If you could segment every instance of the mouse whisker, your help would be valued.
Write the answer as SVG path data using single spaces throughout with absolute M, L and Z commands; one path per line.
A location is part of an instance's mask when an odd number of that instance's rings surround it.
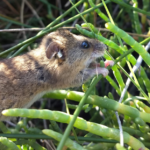
M 96 74 L 98 78 L 98 68 L 96 64 L 95 68 L 96 66 Z
M 83 70 L 82 79 L 81 83 L 83 84 L 84 83 L 83 78 L 84 80 L 84 74 L 85 70 Z

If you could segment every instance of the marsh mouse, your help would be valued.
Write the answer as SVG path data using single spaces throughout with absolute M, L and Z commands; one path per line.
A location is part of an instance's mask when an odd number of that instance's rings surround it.
M 108 73 L 108 70 L 106 68 L 102 68 L 95 62 L 96 58 L 103 56 L 106 46 L 99 41 L 95 39 L 91 39 L 80 35 L 76 35 L 66 30 L 58 30 L 45 36 L 42 41 L 38 48 L 20 56 L 0 61 L 0 114 L 4 109 L 15 108 L 20 108 L 24 107 L 27 108 L 31 106 L 35 101 L 43 96 L 47 92 L 52 90 L 63 89 L 71 87 L 75 87 L 79 86 L 86 81 L 92 77 L 96 74 L 103 74 L 105 77 Z M 7 118 L 1 115 L 0 116 L 0 120 L 4 120 Z

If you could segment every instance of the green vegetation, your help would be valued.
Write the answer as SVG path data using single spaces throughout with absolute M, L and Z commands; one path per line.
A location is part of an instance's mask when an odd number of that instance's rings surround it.
M 38 44 L 37 40 L 48 33 L 54 31 L 63 26 L 68 27 L 74 24 L 75 28 L 71 30 L 76 34 L 80 34 L 97 39 L 106 44 L 108 48 L 104 55 L 105 60 L 113 60 L 115 64 L 113 67 L 107 66 L 111 73 L 105 78 L 100 75 L 83 84 L 81 88 L 74 88 L 74 89 L 51 91 L 43 96 L 44 101 L 38 106 L 34 105 L 31 109 L 20 108 L 4 110 L 2 114 L 7 116 L 22 117 L 20 121 L 13 121 L 13 125 L 9 122 L 6 123 L 0 122 L 0 127 L 1 131 L 0 136 L 0 149 L 11 150 L 9 149 L 22 150 L 40 150 L 55 149 L 60 150 L 65 149 L 82 150 L 99 150 L 104 149 L 115 150 L 113 149 L 122 150 L 127 149 L 142 150 L 146 150 L 150 149 L 149 139 L 150 127 L 149 129 L 150 117 L 150 109 L 149 105 L 150 101 L 150 53 L 147 51 L 150 47 L 150 32 L 148 26 L 150 26 L 150 0 L 144 0 L 140 1 L 136 0 L 82 0 L 78 1 L 74 0 L 65 1 L 65 3 L 61 1 L 57 3 L 43 0 L 24 2 L 18 2 L 6 0 L 8 3 L 0 2 L 1 9 L 0 16 L 0 24 L 1 28 L 0 33 L 0 58 L 10 58 L 25 53 L 30 49 L 36 48 Z M 19 32 L 9 32 L 5 33 L 3 29 L 20 28 L 24 28 L 29 29 L 41 27 L 43 28 L 37 33 L 29 31 L 24 31 L 23 37 Z M 51 139 L 53 143 L 49 144 L 48 143 L 36 139 Z M 12 46 L 8 45 L 4 43 L 16 43 Z M 101 66 L 105 66 L 103 62 L 100 62 Z M 31 12 L 25 14 L 30 8 Z M 82 111 L 85 115 L 80 116 Z M 21 21 L 17 18 L 21 17 Z M 109 29 L 104 31 L 104 28 Z M 12 12 L 6 11 L 8 9 Z M 51 103 L 49 107 L 48 103 Z M 102 27 L 103 29 L 97 28 Z

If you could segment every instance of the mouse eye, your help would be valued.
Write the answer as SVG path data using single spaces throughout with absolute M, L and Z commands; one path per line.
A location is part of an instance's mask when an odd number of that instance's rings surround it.
M 83 41 L 85 42 L 82 42 L 81 47 L 84 48 L 89 48 L 90 46 L 88 42 L 87 41 Z

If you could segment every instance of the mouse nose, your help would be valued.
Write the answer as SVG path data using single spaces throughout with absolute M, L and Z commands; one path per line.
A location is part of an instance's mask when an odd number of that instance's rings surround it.
M 95 43 L 94 49 L 96 50 L 103 51 L 107 49 L 107 47 L 104 43 L 100 42 L 99 41 L 96 45 Z

